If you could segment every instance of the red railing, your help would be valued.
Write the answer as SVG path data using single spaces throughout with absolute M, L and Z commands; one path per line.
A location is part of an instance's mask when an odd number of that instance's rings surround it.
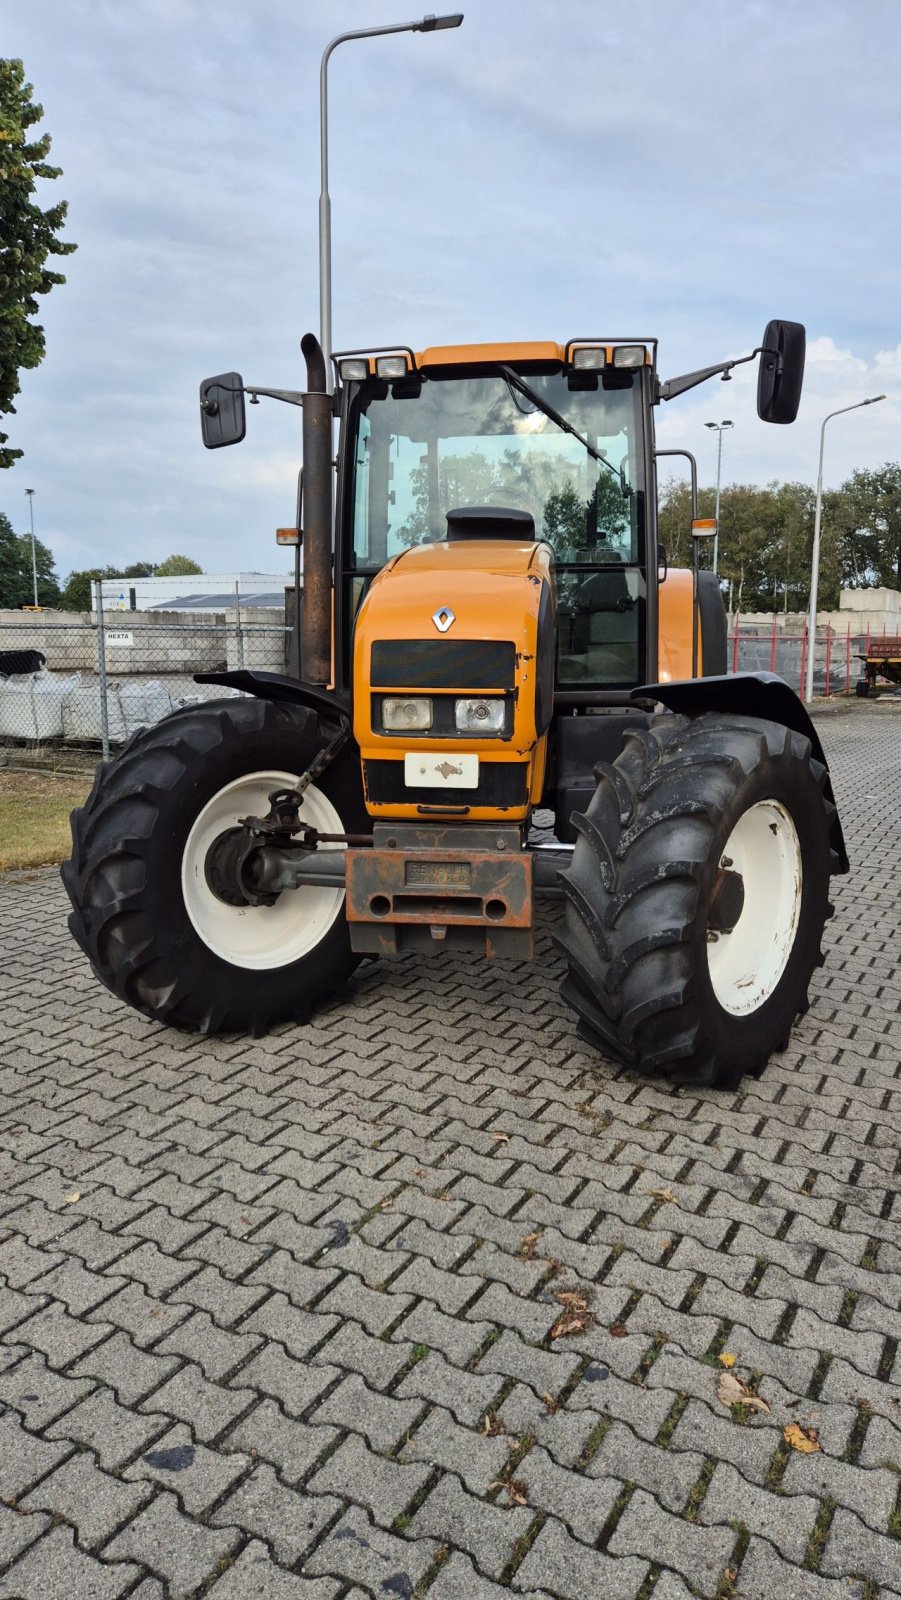
M 761 617 L 759 623 L 746 618 L 740 622 L 730 621 L 728 637 L 728 656 L 731 672 L 768 670 L 780 675 L 803 697 L 807 671 L 808 652 L 811 646 L 807 625 L 796 631 L 781 631 L 777 618 Z M 814 643 L 814 695 L 819 697 L 854 694 L 856 681 L 863 676 L 862 664 L 857 657 L 868 654 L 877 641 L 888 637 L 885 628 L 876 636 L 872 636 L 869 624 L 865 632 L 852 633 L 849 623 L 843 634 L 828 624 L 817 629 Z

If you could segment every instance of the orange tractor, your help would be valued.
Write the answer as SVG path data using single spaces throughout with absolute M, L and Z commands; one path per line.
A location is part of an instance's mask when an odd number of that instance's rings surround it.
M 612 1059 L 686 1083 L 732 1086 L 785 1045 L 821 956 L 830 874 L 848 866 L 824 755 L 805 709 L 785 683 L 770 675 L 726 675 L 725 616 L 713 573 L 669 570 L 657 530 L 655 407 L 737 362 L 727 362 L 660 383 L 655 340 L 602 337 L 524 344 L 354 351 L 334 356 L 334 394 L 318 340 L 306 335 L 304 393 L 249 389 L 235 372 L 210 379 L 200 389 L 204 442 L 213 449 L 243 438 L 245 394 L 269 393 L 303 406 L 302 538 L 304 571 L 299 674 L 231 671 L 201 677 L 244 693 L 180 710 L 135 737 L 98 775 L 86 806 L 73 815 L 73 852 L 62 873 L 73 905 L 69 926 L 104 984 L 147 1016 L 193 1030 L 261 1030 L 290 1018 L 304 1019 L 364 958 L 458 947 L 521 961 L 532 956 L 536 894 L 563 890 L 563 987 L 583 1037 Z M 804 364 L 804 328 L 773 321 L 758 351 L 758 415 L 785 424 L 797 414 Z M 533 829 L 536 811 L 553 813 L 553 839 Z

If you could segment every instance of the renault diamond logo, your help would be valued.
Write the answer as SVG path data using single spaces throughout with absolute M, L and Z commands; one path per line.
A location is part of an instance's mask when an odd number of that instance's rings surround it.
M 455 615 L 449 607 L 443 606 L 432 615 L 432 620 L 440 633 L 446 633 L 455 620 Z

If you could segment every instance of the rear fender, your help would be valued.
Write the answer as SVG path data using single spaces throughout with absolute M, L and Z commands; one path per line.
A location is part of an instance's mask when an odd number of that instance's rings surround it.
M 259 698 L 302 705 L 316 711 L 319 715 L 332 721 L 351 722 L 351 707 L 333 692 L 304 683 L 295 678 L 275 673 L 245 669 L 237 669 L 229 671 L 195 674 L 195 682 L 217 684 L 236 689 Z
M 784 726 L 805 736 L 810 742 L 814 757 L 828 770 L 823 794 L 834 808 L 835 800 L 825 754 L 817 731 L 804 705 L 787 683 L 776 674 L 763 672 L 758 674 L 742 673 L 639 686 L 630 693 L 633 700 L 656 700 L 674 712 L 694 718 L 708 712 L 722 712 L 765 719 Z M 839 862 L 834 871 L 847 874 L 850 868 L 840 820 L 836 808 L 830 826 L 830 844 Z

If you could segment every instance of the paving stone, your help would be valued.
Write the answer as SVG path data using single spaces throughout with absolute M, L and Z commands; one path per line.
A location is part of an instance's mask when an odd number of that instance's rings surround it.
M 171 1331 L 155 1348 L 157 1356 L 182 1356 L 199 1365 L 205 1376 L 212 1381 L 219 1382 L 226 1378 L 263 1344 L 263 1335 L 219 1328 L 207 1312 L 195 1312 Z
M 311 1358 L 312 1362 L 355 1372 L 363 1377 L 371 1389 L 385 1390 L 392 1383 L 411 1355 L 416 1346 L 405 1347 L 373 1338 L 356 1323 L 346 1321 L 334 1334 Z M 399 1397 L 405 1397 L 408 1391 L 402 1386 Z M 454 1369 L 458 1380 L 461 1375 Z
M 317 1407 L 311 1419 L 316 1425 L 324 1423 L 362 1433 L 376 1452 L 387 1453 L 400 1441 L 411 1427 L 422 1408 L 416 1400 L 398 1400 L 373 1392 L 357 1375 L 350 1375 Z
M 574 1600 L 589 1596 L 603 1596 L 603 1600 L 633 1600 L 649 1571 L 648 1562 L 629 1555 L 616 1558 L 594 1550 L 575 1540 L 559 1522 L 551 1518 L 541 1529 L 515 1574 L 514 1585 L 517 1592 L 531 1588 L 548 1589 L 556 1595 L 572 1596 Z
M 150 1485 L 128 1484 L 100 1469 L 89 1452 L 79 1452 L 65 1461 L 19 1503 L 26 1509 L 47 1511 L 75 1525 L 79 1545 L 91 1549 L 101 1545 L 151 1497 Z
M 61 1307 L 51 1304 L 40 1310 L 26 1320 L 18 1323 L 15 1329 L 15 1342 L 42 1351 L 53 1366 L 64 1367 L 93 1347 L 111 1330 L 109 1325 L 94 1325 L 71 1316 Z M 5 1291 L 4 1302 L 12 1292 Z M 2 1306 L 0 1306 L 0 1320 L 2 1320 Z
M 835 1514 L 819 1568 L 825 1576 L 837 1576 L 849 1573 L 880 1585 L 897 1584 L 901 1578 L 901 1545 L 898 1540 L 875 1533 L 864 1525 L 852 1512 L 839 1508 Z
M 71 1451 L 70 1445 L 44 1440 L 34 1436 L 24 1428 L 12 1412 L 0 1413 L 0 1501 L 11 1501 L 16 1499 L 43 1477 Z
M 234 1483 L 250 1465 L 250 1459 L 243 1454 L 219 1452 L 193 1442 L 190 1432 L 184 1425 L 177 1425 L 159 1436 L 147 1450 L 125 1470 L 124 1477 L 130 1481 L 150 1480 L 176 1492 L 185 1510 L 192 1516 L 200 1516 Z
M 88 1381 L 63 1376 L 50 1368 L 42 1355 L 33 1353 L 26 1355 L 22 1347 L 15 1347 L 15 1353 L 24 1357 L 0 1372 L 0 1400 L 15 1409 L 32 1430 L 38 1431 L 70 1409 L 92 1389 L 93 1385 Z
M 735 1589 L 737 1600 L 775 1600 L 776 1595 L 783 1600 L 864 1600 L 863 1586 L 845 1578 L 840 1580 L 817 1575 L 784 1561 L 768 1541 L 758 1537 L 752 1537 L 742 1563 Z M 849 1571 L 847 1564 L 843 1570 Z
M 320 1491 L 318 1481 L 323 1473 L 318 1473 L 314 1479 L 315 1493 L 299 1493 L 284 1486 L 269 1465 L 260 1462 L 212 1513 L 210 1520 L 215 1525 L 240 1528 L 269 1542 L 278 1561 L 289 1567 L 300 1561 L 326 1526 L 342 1508 L 343 1501 Z M 341 1483 L 340 1492 L 345 1493 L 346 1485 Z
M 330 1574 L 361 1583 L 381 1596 L 410 1596 L 433 1561 L 439 1547 L 434 1540 L 423 1538 L 399 1538 L 376 1528 L 362 1510 L 354 1507 L 349 1510 L 306 1561 L 304 1570 L 310 1574 Z
M 699 1453 L 672 1448 L 664 1449 L 647 1443 L 618 1421 L 610 1427 L 585 1471 L 590 1478 L 601 1479 L 611 1476 L 624 1482 L 632 1482 L 647 1490 L 670 1512 L 682 1511 L 703 1466 L 703 1456 Z
M 125 1405 L 134 1405 L 167 1379 L 179 1364 L 175 1358 L 166 1358 L 139 1348 L 125 1332 L 118 1331 L 98 1345 L 69 1369 L 73 1376 L 96 1378 L 113 1389 L 118 1400 Z
M 478 1428 L 499 1390 L 501 1381 L 497 1374 L 465 1372 L 453 1366 L 441 1355 L 432 1351 L 416 1364 L 403 1380 L 395 1392 L 401 1398 L 414 1397 L 437 1404 L 452 1412 L 458 1422 L 471 1428 Z
M 745 1479 L 762 1485 L 765 1481 L 779 1437 L 767 1418 L 738 1427 L 729 1417 L 719 1417 L 703 1402 L 690 1400 L 677 1424 L 670 1442 L 673 1450 L 694 1450 L 734 1464 Z
M 130 1283 L 102 1305 L 97 1312 L 98 1327 L 95 1331 L 91 1325 L 93 1314 L 89 1312 L 87 1321 L 82 1325 L 85 1334 L 94 1333 L 95 1337 L 84 1339 L 85 1348 L 93 1347 L 105 1335 L 117 1327 L 125 1331 L 136 1344 L 143 1348 L 152 1346 L 162 1338 L 190 1314 L 185 1305 L 160 1301 L 149 1295 L 136 1283 Z
M 430 1302 L 421 1302 L 409 1312 L 391 1336 L 394 1341 L 419 1344 L 441 1351 L 454 1366 L 465 1367 L 473 1358 L 489 1336 L 496 1331 L 493 1323 L 468 1319 L 458 1319 L 447 1315 Z
M 29 1545 L 34 1543 L 50 1526 L 50 1517 L 35 1513 L 25 1514 L 20 1510 L 14 1510 L 0 1502 L 0 1570 L 12 1563 Z
M 781 1493 L 788 1495 L 805 1494 L 834 1499 L 846 1510 L 853 1511 L 873 1532 L 884 1533 L 895 1505 L 900 1481 L 896 1472 L 890 1470 L 868 1469 L 832 1459 L 823 1453 L 804 1457 L 792 1455 L 780 1483 Z
M 98 1388 L 47 1429 L 47 1436 L 88 1446 L 95 1451 L 102 1467 L 108 1470 L 119 1468 L 158 1437 L 165 1427 L 167 1419 L 163 1416 L 141 1417 L 119 1404 L 108 1389 Z
M 0 1580 L 0 1600 L 35 1600 L 39 1597 L 65 1596 L 67 1600 L 116 1600 L 130 1590 L 141 1575 L 137 1566 L 125 1564 L 109 1566 L 80 1551 L 74 1542 L 72 1529 L 59 1527 L 53 1529 L 28 1549 Z
M 819 1508 L 819 1502 L 812 1492 L 794 1495 L 787 1499 L 747 1483 L 731 1465 L 720 1463 L 715 1468 L 698 1515 L 700 1524 L 723 1527 L 738 1520 L 752 1533 L 768 1538 L 787 1561 L 802 1564 Z
M 699 1526 L 665 1512 L 651 1496 L 638 1488 L 625 1509 L 608 1543 L 607 1549 L 612 1556 L 640 1555 L 673 1569 L 689 1581 L 700 1595 L 716 1596 L 721 1575 L 735 1543 L 735 1533 L 730 1527 L 708 1528 Z
M 237 1528 L 211 1530 L 181 1513 L 175 1494 L 164 1492 L 159 1495 L 104 1548 L 104 1560 L 118 1562 L 135 1561 L 162 1575 L 166 1582 L 171 1600 L 187 1600 L 199 1586 L 212 1576 L 220 1562 L 234 1550 L 240 1538 Z
M 254 1390 L 278 1400 L 289 1416 L 302 1416 L 342 1375 L 339 1368 L 324 1363 L 316 1365 L 296 1360 L 273 1341 L 252 1357 L 240 1370 L 232 1382 L 245 1406 L 250 1396 L 247 1390 Z
M 281 1293 L 272 1293 L 267 1301 L 242 1322 L 240 1331 L 263 1335 L 283 1343 L 290 1354 L 299 1360 L 306 1360 L 315 1348 L 332 1334 L 339 1325 L 339 1318 L 333 1314 L 326 1314 L 319 1308 L 313 1312 L 299 1310 Z
M 149 1397 L 140 1409 L 157 1417 L 161 1415 L 183 1421 L 189 1425 L 194 1435 L 203 1442 L 210 1443 L 256 1402 L 257 1396 L 250 1387 L 227 1389 L 208 1381 L 199 1366 L 188 1362 Z M 281 1355 L 276 1346 L 275 1355 Z
M 498 1577 L 509 1559 L 518 1540 L 523 1536 L 533 1520 L 533 1511 L 524 1507 L 493 1504 L 469 1494 L 453 1474 L 447 1474 L 431 1492 L 410 1522 L 409 1533 L 414 1536 L 432 1536 L 441 1542 L 460 1546 L 471 1555 L 480 1571 L 490 1577 Z
M 430 1468 L 407 1460 L 410 1451 L 403 1451 L 399 1460 L 390 1460 L 371 1451 L 358 1435 L 351 1435 L 307 1482 L 307 1490 L 314 1495 L 342 1495 L 363 1506 L 380 1526 L 389 1527 L 429 1479 Z
M 513 1438 L 502 1435 L 493 1437 L 459 1426 L 446 1411 L 436 1407 L 413 1433 L 406 1437 L 399 1459 L 424 1461 L 457 1474 L 473 1494 L 485 1495 L 491 1485 L 498 1477 L 516 1442 Z
M 239 1422 L 222 1443 L 222 1450 L 246 1452 L 273 1464 L 287 1483 L 293 1485 L 306 1476 L 323 1455 L 341 1437 L 338 1429 L 324 1425 L 309 1425 L 288 1418 L 272 1400 L 263 1400 L 257 1408 Z
M 469 1557 L 455 1551 L 441 1567 L 435 1579 L 428 1589 L 429 1600 L 501 1600 L 510 1596 L 511 1590 L 506 1586 L 501 1587 L 477 1573 Z M 546 1591 L 539 1592 L 531 1589 L 526 1595 L 517 1589 L 518 1600 L 549 1600 Z
M 288 1573 L 273 1562 L 264 1544 L 253 1539 L 208 1592 L 217 1600 L 333 1600 L 344 1591 L 344 1583 L 330 1578 L 308 1578 Z

